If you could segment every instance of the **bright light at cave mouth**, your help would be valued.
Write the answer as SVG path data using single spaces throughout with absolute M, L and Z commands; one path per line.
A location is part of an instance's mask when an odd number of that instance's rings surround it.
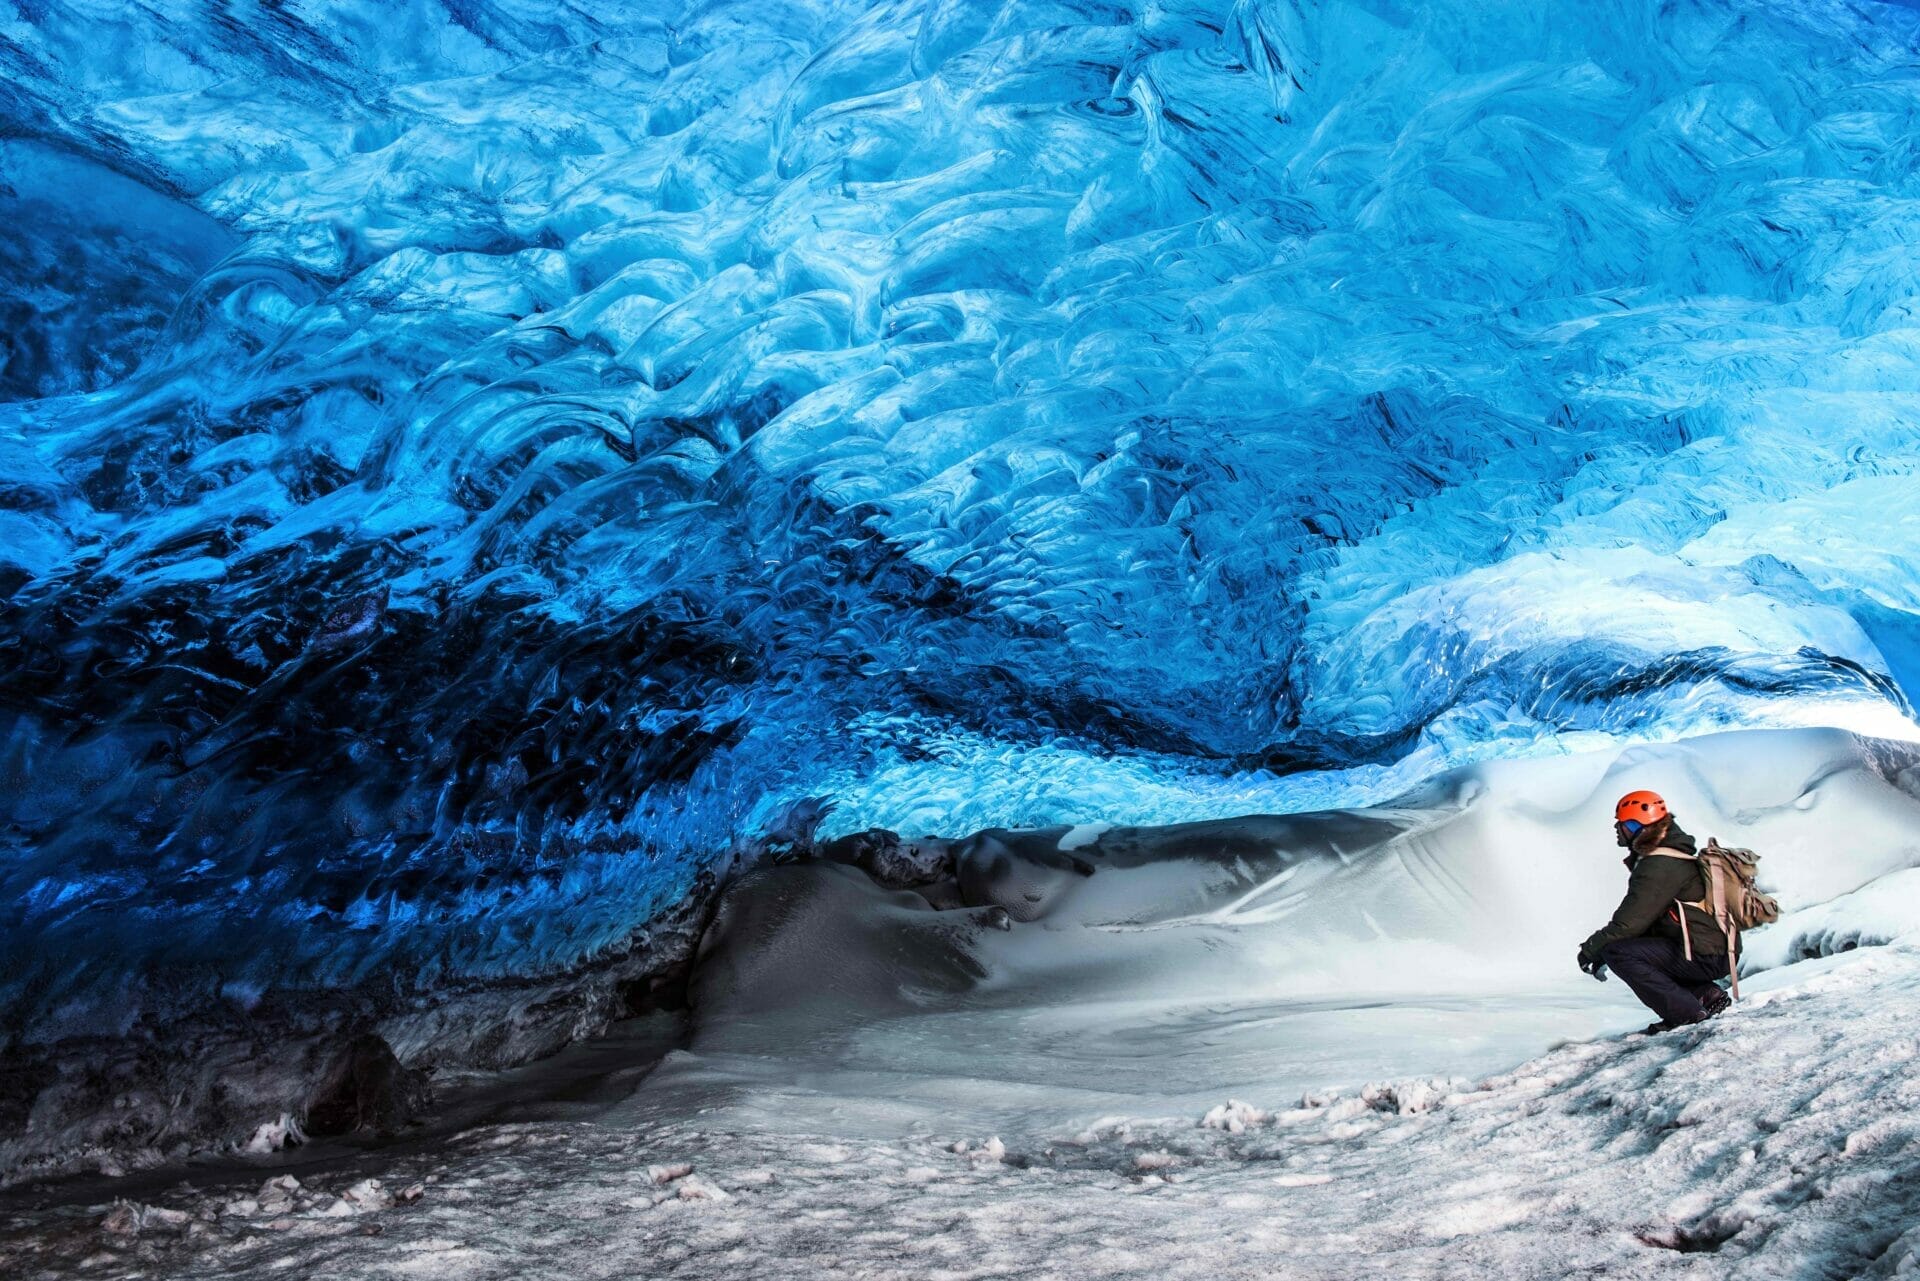
M 1920 97 L 1912 11 L 1832 2 L 1197 0 L 1185 3 L 382 4 L 345 0 L 214 24 L 193 5 L 22 10 L 1 41 L 0 779 L 4 781 L 0 1006 L 9 1027 L 82 1028 L 160 954 L 243 991 L 533 972 L 593 956 L 682 899 L 708 863 L 798 797 L 831 797 L 833 830 L 1181 819 L 1382 799 L 1452 764 L 1753 726 L 1818 723 L 1907 738 L 1920 655 L 1920 202 L 1909 179 Z

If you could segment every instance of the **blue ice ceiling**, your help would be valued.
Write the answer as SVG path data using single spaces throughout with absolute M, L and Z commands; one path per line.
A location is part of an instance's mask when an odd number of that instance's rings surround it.
M 1673 2 L 804 3 L 412 5 L 25 5 L 0 15 L 0 569 L 6 1003 L 52 1025 L 95 1018 L 125 967 L 164 955 L 242 990 L 403 974 L 409 982 L 566 963 L 625 935 L 783 798 L 832 793 L 838 823 L 955 831 L 990 822 L 1173 818 L 1359 795 L 1454 759 L 1888 707 L 1920 665 L 1920 288 L 1916 15 L 1882 4 Z

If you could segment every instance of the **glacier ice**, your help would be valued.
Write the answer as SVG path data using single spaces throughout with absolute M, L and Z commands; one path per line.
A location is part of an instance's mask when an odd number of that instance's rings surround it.
M 304 3 L 221 17 L 199 5 L 91 2 L 0 16 L 0 304 L 0 680 L 5 1024 L 38 1036 L 125 1022 L 125 976 L 166 958 L 186 999 L 244 1001 L 270 986 L 411 985 L 556 967 L 621 943 L 751 825 L 798 795 L 831 794 L 837 824 L 956 830 L 990 823 L 1145 822 L 1381 798 L 1446 764 L 1737 726 L 1904 718 L 1920 665 L 1916 435 L 1916 14 L 1893 4 L 1560 0 L 1529 6 L 1401 0 L 823 0 L 817 3 Z

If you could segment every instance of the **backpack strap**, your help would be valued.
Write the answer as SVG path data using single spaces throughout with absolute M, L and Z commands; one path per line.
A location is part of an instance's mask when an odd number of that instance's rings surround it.
M 1649 856 L 1666 857 L 1694 862 L 1700 867 L 1703 877 L 1710 885 L 1709 897 L 1698 902 L 1676 899 L 1674 915 L 1678 918 L 1683 940 L 1683 951 L 1685 959 L 1690 962 L 1694 959 L 1686 908 L 1692 906 L 1713 916 L 1731 941 L 1726 919 L 1724 889 L 1721 878 L 1711 863 L 1698 855 L 1693 855 L 1661 846 L 1648 852 Z
M 1703 860 L 1703 867 L 1710 885 L 1709 897 L 1712 915 L 1725 936 L 1728 947 L 1728 961 L 1731 996 L 1736 1002 L 1739 998 L 1737 968 L 1738 942 L 1738 928 L 1732 919 L 1727 901 L 1725 869 L 1713 860 Z M 1718 847 L 1710 843 L 1710 848 Z
M 1730 996 L 1735 1002 L 1740 999 L 1737 969 L 1738 959 L 1738 929 L 1734 928 L 1728 931 L 1728 963 L 1730 986 Z

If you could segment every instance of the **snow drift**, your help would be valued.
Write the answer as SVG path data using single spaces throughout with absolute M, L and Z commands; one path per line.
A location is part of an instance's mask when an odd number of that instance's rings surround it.
M 804 1116 L 824 1132 L 851 1126 L 844 1100 L 871 1097 L 882 1132 L 916 1118 L 1006 1134 L 1152 1108 L 1206 1109 L 1226 1093 L 1271 1100 L 1325 1085 L 1423 1070 L 1452 1076 L 1493 1072 L 1561 1038 L 1642 1026 L 1647 1015 L 1619 982 L 1596 984 L 1574 969 L 1574 950 L 1617 904 L 1626 880 L 1610 836 L 1613 800 L 1635 787 L 1657 787 L 1690 830 L 1762 852 L 1762 883 L 1782 899 L 1783 920 L 1750 936 L 1744 986 L 1765 993 L 1780 965 L 1907 937 L 1920 929 L 1920 898 L 1910 894 L 1920 851 L 1920 749 L 1826 730 L 1718 735 L 1673 745 L 1463 768 L 1382 807 L 1152 828 L 1112 827 L 1069 851 L 1086 874 L 1060 858 L 1065 828 L 994 832 L 958 847 L 963 905 L 936 911 L 922 894 L 883 890 L 857 870 L 811 865 L 766 868 L 736 883 L 702 946 L 692 1058 L 670 1060 L 653 1085 L 667 1091 L 683 1072 L 704 1091 L 737 1073 L 757 1114 Z

